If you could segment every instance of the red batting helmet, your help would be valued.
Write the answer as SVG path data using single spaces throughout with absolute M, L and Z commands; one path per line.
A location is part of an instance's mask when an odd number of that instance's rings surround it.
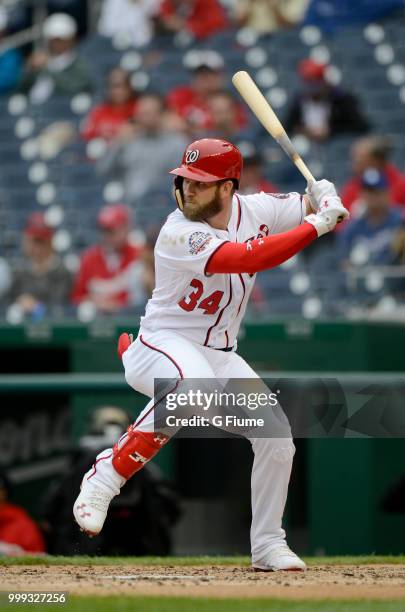
M 243 165 L 243 161 L 240 151 L 232 144 L 224 140 L 218 139 L 205 138 L 200 140 L 195 141 L 188 146 L 184 153 L 181 166 L 169 172 L 176 176 L 175 181 L 176 199 L 180 209 L 183 209 L 182 194 L 182 184 L 183 178 L 203 182 L 211 182 L 228 179 L 235 181 L 237 187 L 238 187 Z
M 209 182 L 225 179 L 233 179 L 239 182 L 243 164 L 242 157 L 238 149 L 232 144 L 224 140 L 206 138 L 194 142 L 189 145 L 184 153 L 181 166 L 171 171 L 171 174 L 196 181 Z

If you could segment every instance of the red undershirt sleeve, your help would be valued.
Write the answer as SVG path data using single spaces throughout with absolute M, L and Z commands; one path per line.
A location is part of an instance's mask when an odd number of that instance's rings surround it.
M 305 222 L 303 224 L 289 231 L 257 239 L 244 243 L 226 242 L 215 251 L 208 260 L 204 271 L 207 276 L 217 273 L 248 273 L 253 274 L 260 271 L 278 266 L 296 254 L 318 237 L 317 232 L 313 225 Z

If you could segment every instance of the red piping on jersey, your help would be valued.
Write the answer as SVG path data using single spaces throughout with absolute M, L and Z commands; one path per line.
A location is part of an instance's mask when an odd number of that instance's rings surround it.
M 238 316 L 243 302 L 245 297 L 246 291 L 245 284 L 243 278 L 241 274 L 238 275 L 243 288 L 243 295 L 238 309 L 236 317 Z
M 236 198 L 238 202 L 238 215 L 236 231 L 236 233 L 239 229 L 241 221 L 241 205 L 240 200 L 237 194 L 236 197 Z
M 243 243 L 230 242 L 223 244 L 212 254 L 205 267 L 205 273 L 208 275 L 217 273 L 221 274 L 228 273 L 247 273 L 251 274 L 277 266 L 293 256 L 319 236 L 313 225 L 305 222 L 289 231 L 259 238 Z
M 227 303 L 220 312 L 215 323 L 208 329 L 206 337 L 204 344 L 204 346 L 207 346 L 212 329 L 218 325 L 222 317 L 224 310 L 228 307 L 232 300 L 232 286 L 231 277 L 229 277 L 230 285 L 230 293 L 229 298 Z
M 162 354 L 169 359 L 179 372 L 180 378 L 176 383 L 175 387 L 167 392 L 164 396 L 160 398 L 158 402 L 154 403 L 151 407 L 140 420 L 135 422 L 134 428 L 139 426 L 150 413 L 158 404 L 161 401 L 170 393 L 173 393 L 177 388 L 180 382 L 184 377 L 182 370 L 175 360 L 169 355 L 164 351 L 146 342 L 141 335 L 140 338 L 141 343 L 145 345 L 148 348 Z
M 112 457 L 113 453 L 110 453 L 110 454 L 104 457 L 102 457 L 96 460 L 92 467 L 93 468 L 93 472 L 87 477 L 87 481 L 88 480 L 96 474 L 97 469 L 97 465 L 100 461 L 108 459 Z
M 175 360 L 174 358 L 173 358 L 167 353 L 161 349 L 158 348 L 150 344 L 144 340 L 142 334 L 140 337 L 141 344 L 142 342 L 146 347 L 150 348 L 150 349 L 160 353 L 167 357 L 177 369 L 182 380 L 184 379 L 184 376 L 182 370 Z
M 237 233 L 239 229 L 241 221 L 241 203 L 239 198 L 237 194 L 235 194 L 236 200 L 237 198 L 238 208 L 238 214 L 236 228 L 236 234 L 235 238 L 237 243 Z M 242 283 L 244 292 L 243 294 L 242 301 L 239 307 L 237 315 L 238 316 L 245 294 L 245 286 L 243 281 L 241 277 L 240 276 Z M 229 339 L 228 332 L 226 329 L 225 333 L 226 341 L 226 345 L 225 349 L 229 347 Z M 230 290 L 232 296 L 232 289 L 231 278 L 230 280 Z M 214 326 L 219 322 L 220 321 L 217 321 Z M 227 304 L 224 309 L 229 305 Z M 209 331 L 210 334 L 212 328 Z M 208 261 L 206 265 L 207 267 L 208 263 Z M 211 258 L 212 256 L 214 253 L 212 253 Z M 222 312 L 221 315 L 222 317 Z
M 220 313 L 216 321 L 212 327 L 208 330 L 205 341 L 204 346 L 207 346 L 210 334 L 212 330 L 220 321 L 222 317 L 223 312 L 230 302 L 232 298 L 232 283 L 230 277 L 230 297 L 227 303 Z M 212 252 L 205 265 L 204 271 L 204 275 L 209 276 L 206 272 L 208 266 L 212 258 L 218 250 L 225 244 L 230 241 L 226 241 L 221 244 Z M 237 194 L 236 197 L 238 204 L 238 215 L 236 229 L 236 235 L 240 226 L 241 220 L 241 202 Z M 227 330 L 225 331 L 226 341 L 226 349 L 229 345 L 229 339 Z M 244 292 L 242 300 L 243 301 L 245 294 L 245 287 L 242 279 L 242 281 Z M 239 307 L 238 314 L 240 309 L 241 304 Z M 236 240 L 237 242 L 237 235 Z
M 245 297 L 246 291 L 245 284 L 242 276 L 239 273 L 239 278 L 243 288 L 243 294 L 237 313 L 236 317 L 238 316 L 243 302 Z M 240 225 L 241 219 L 241 204 L 240 199 L 238 195 L 236 195 L 236 197 L 238 201 L 239 210 L 238 211 L 238 219 L 236 233 L 238 230 Z M 237 243 L 237 238 L 236 241 Z
M 235 242 L 238 242 L 237 237 L 237 233 L 239 229 L 241 221 L 241 204 L 239 196 L 235 194 L 238 204 L 238 214 L 236 230 Z M 239 306 L 236 317 L 238 316 L 245 296 L 245 284 L 240 274 L 239 277 L 241 281 L 243 289 L 243 294 L 242 299 Z M 229 340 L 228 333 L 226 330 L 225 333 L 227 342 L 226 344 L 226 348 L 228 348 L 229 344 Z

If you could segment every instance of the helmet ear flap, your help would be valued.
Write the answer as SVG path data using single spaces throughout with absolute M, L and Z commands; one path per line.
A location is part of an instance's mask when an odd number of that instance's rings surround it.
M 183 177 L 179 176 L 175 176 L 174 181 L 174 193 L 176 201 L 178 208 L 182 211 L 184 207 L 183 185 Z

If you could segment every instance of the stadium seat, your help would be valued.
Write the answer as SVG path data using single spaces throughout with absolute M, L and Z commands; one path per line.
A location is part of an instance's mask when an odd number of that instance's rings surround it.
M 398 94 L 398 86 L 387 78 L 388 65 L 376 60 L 376 47 L 382 43 L 395 46 L 395 62 L 399 63 L 405 59 L 405 46 L 403 42 L 404 17 L 399 16 L 382 21 L 383 40 L 373 42 L 365 37 L 362 27 L 347 27 L 328 36 L 322 36 L 316 44 L 304 44 L 299 27 L 280 31 L 242 44 L 237 31 L 230 29 L 205 40 L 185 42 L 171 36 L 158 36 L 139 53 L 143 63 L 150 51 L 157 51 L 158 62 L 150 67 L 141 65 L 150 80 L 149 89 L 165 94 L 172 88 L 189 81 L 190 74 L 182 62 L 186 49 L 216 49 L 224 58 L 228 85 L 233 72 L 246 67 L 247 52 L 256 46 L 268 54 L 264 67 L 270 66 L 276 74 L 275 84 L 263 88 L 266 94 L 275 86 L 287 91 L 287 104 L 276 110 L 283 121 L 288 109 L 288 104 L 300 85 L 296 70 L 299 59 L 310 55 L 316 57 L 317 48 L 324 46 L 331 56 L 331 62 L 342 71 L 342 86 L 356 92 L 377 133 L 388 133 L 393 136 L 395 145 L 393 160 L 403 169 L 405 157 L 403 107 Z M 40 161 L 35 153 L 21 159 L 21 149 L 52 122 L 69 120 L 77 129 L 83 116 L 73 112 L 71 97 L 53 98 L 42 105 L 22 105 L 17 114 L 9 115 L 9 98 L 3 96 L 0 100 L 0 226 L 5 233 L 6 251 L 10 253 L 19 249 L 18 233 L 24 225 L 27 214 L 34 210 L 44 210 L 36 199 L 43 182 L 30 183 L 30 167 Z M 73 249 L 81 250 L 97 239 L 96 214 L 104 202 L 104 181 L 97 175 L 94 164 L 87 157 L 85 143 L 78 140 L 67 146 L 53 159 L 46 161 L 46 178 L 56 193 L 50 200 L 63 208 L 64 216 L 62 226 L 72 235 Z M 336 255 L 333 251 L 313 258 L 309 249 L 308 255 L 299 261 L 295 270 L 279 269 L 259 276 L 259 283 L 272 313 L 300 313 L 305 296 L 319 296 L 322 301 L 322 312 L 333 311 L 337 299 L 355 302 L 365 296 L 347 295 L 344 275 L 337 272 L 332 279 L 327 269 Z M 250 124 L 240 138 L 254 141 L 269 161 L 265 166 L 265 173 L 283 191 L 304 191 L 305 181 L 263 129 L 258 132 L 256 119 L 250 116 Z M 93 33 L 80 43 L 81 51 L 91 67 L 96 89 L 92 96 L 93 102 L 103 99 L 105 92 L 105 78 L 108 71 L 119 64 L 126 53 L 134 51 L 130 48 L 118 49 L 111 40 Z M 322 167 L 322 174 L 339 185 L 345 182 L 350 171 L 349 149 L 356 136 L 335 137 L 323 146 L 310 146 L 304 157 L 310 167 Z M 135 222 L 143 229 L 161 223 L 174 207 L 169 183 L 165 182 L 149 192 L 134 206 Z M 305 295 L 294 295 L 291 290 L 291 279 L 298 269 L 309 275 L 309 287 Z M 16 128 L 25 117 L 34 121 L 29 131 L 16 136 Z M 249 65 L 249 69 L 256 77 L 261 66 Z

